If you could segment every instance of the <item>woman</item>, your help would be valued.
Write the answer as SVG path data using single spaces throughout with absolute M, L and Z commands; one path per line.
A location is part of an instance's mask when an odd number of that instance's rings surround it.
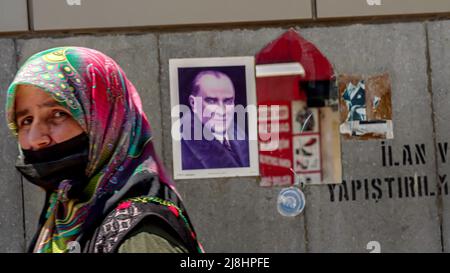
M 114 60 L 95 50 L 78 47 L 57 47 L 35 54 L 21 67 L 8 90 L 6 107 L 8 126 L 17 137 L 20 149 L 16 167 L 28 180 L 46 190 L 46 202 L 40 218 L 38 231 L 30 245 L 29 252 L 67 252 L 79 249 L 84 252 L 202 252 L 189 218 L 173 183 L 166 174 L 154 151 L 149 123 L 142 109 L 141 101 L 135 88 Z

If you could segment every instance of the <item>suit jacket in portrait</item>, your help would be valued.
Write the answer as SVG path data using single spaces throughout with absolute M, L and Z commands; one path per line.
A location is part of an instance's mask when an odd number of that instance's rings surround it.
M 235 126 L 229 130 L 228 134 L 230 137 L 228 139 L 229 147 L 226 146 L 215 138 L 211 140 L 203 139 L 203 140 L 187 140 L 182 136 L 181 144 L 182 170 L 205 169 L 218 168 L 226 168 L 249 167 L 249 143 L 244 131 L 238 127 L 234 122 Z M 191 133 L 192 139 L 194 135 L 192 129 Z M 229 135 L 233 134 L 234 138 Z

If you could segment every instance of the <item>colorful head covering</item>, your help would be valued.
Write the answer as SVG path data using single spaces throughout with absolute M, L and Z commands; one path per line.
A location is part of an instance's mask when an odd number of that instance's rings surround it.
M 35 248 L 35 252 L 65 252 L 69 241 L 76 241 L 85 228 L 86 222 L 101 211 L 109 197 L 121 189 L 133 177 L 145 170 L 156 175 L 160 181 L 176 192 L 173 183 L 166 174 L 154 151 L 150 126 L 142 107 L 140 98 L 135 88 L 115 61 L 102 53 L 92 49 L 77 47 L 57 47 L 38 53 L 29 58 L 20 69 L 8 90 L 6 107 L 8 126 L 17 136 L 17 127 L 15 121 L 15 92 L 18 85 L 24 84 L 36 86 L 44 90 L 69 111 L 89 136 L 89 160 L 86 172 L 89 181 L 83 193 L 84 199 L 68 199 L 67 194 L 70 189 L 70 183 L 65 180 L 60 184 L 58 190 L 50 194 L 45 224 L 41 230 Z

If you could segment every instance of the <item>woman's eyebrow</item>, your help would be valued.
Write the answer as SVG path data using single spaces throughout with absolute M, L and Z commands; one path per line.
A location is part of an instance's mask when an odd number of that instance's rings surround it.
M 52 100 L 47 101 L 36 105 L 40 108 L 48 108 L 57 106 L 61 106 L 59 103 L 52 99 Z M 15 115 L 17 119 L 28 114 L 30 112 L 29 109 L 25 109 L 23 110 L 17 111 Z
M 17 111 L 15 114 L 16 120 L 21 117 L 26 115 L 30 112 L 29 111 L 28 109 L 23 109 L 25 110 Z
M 47 107 L 48 109 L 49 107 L 62 106 L 58 102 L 52 99 L 52 100 L 47 101 L 40 104 L 37 104 L 38 107 L 41 108 Z

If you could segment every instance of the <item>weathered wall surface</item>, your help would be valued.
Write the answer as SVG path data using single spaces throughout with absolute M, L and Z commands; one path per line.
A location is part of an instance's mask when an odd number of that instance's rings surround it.
M 382 251 L 397 252 L 411 252 L 415 251 L 434 252 L 441 251 L 439 213 L 435 196 L 426 196 L 418 197 L 418 192 L 406 194 L 405 180 L 412 176 L 427 177 L 430 189 L 435 188 L 436 174 L 436 164 L 434 156 L 434 140 L 431 101 L 428 85 L 425 26 L 419 23 L 355 26 L 320 29 L 310 29 L 301 32 L 322 50 L 333 64 L 338 73 L 373 75 L 388 71 L 392 82 L 392 96 L 394 131 L 394 141 L 384 141 L 385 146 L 392 146 L 394 166 L 383 166 L 381 148 L 381 141 L 356 141 L 342 140 L 343 177 L 345 184 L 334 187 L 311 187 L 308 197 L 310 205 L 306 211 L 309 245 L 309 250 L 316 252 L 333 251 L 353 252 L 364 251 L 368 242 L 373 240 L 380 242 Z M 403 145 L 409 145 L 415 148 L 415 144 L 425 144 L 427 151 L 425 163 L 409 165 L 403 163 Z M 392 198 L 389 192 L 389 183 L 392 183 Z M 348 191 L 348 198 L 338 196 Z M 401 189 L 397 184 L 401 178 Z M 331 202 L 331 191 L 335 197 Z
M 448 156 L 447 147 L 450 137 L 450 74 L 449 70 L 450 54 L 450 21 L 443 21 L 441 22 L 428 23 L 428 33 L 429 43 L 431 78 L 431 84 L 433 99 L 434 120 L 436 145 L 436 153 L 438 172 L 437 170 L 439 183 L 447 183 L 450 175 L 450 164 Z M 442 216 L 442 221 L 443 247 L 446 253 L 450 251 L 450 203 L 449 198 L 443 197 L 438 204 L 438 208 L 440 208 Z
M 394 139 L 389 141 L 358 141 L 342 140 L 343 184 L 334 186 L 309 186 L 305 188 L 307 203 L 304 213 L 294 218 L 282 217 L 276 210 L 276 199 L 280 188 L 260 188 L 256 177 L 188 180 L 177 181 L 177 185 L 206 251 L 211 252 L 368 252 L 366 246 L 369 241 L 379 241 L 382 252 L 440 252 L 449 250 L 449 204 L 444 185 L 450 170 L 445 155 L 445 145 L 450 133 L 450 101 L 448 97 L 450 50 L 450 21 L 445 21 L 421 22 L 297 28 L 298 32 L 316 45 L 333 64 L 338 73 L 362 74 L 369 75 L 387 72 L 391 75 L 394 131 Z M 0 39 L 0 86 L 3 91 L 0 103 L 4 104 L 6 89 L 18 65 L 35 52 L 54 46 L 65 45 L 87 46 L 103 51 L 119 63 L 140 92 L 144 106 L 153 128 L 157 150 L 168 169 L 172 172 L 172 155 L 168 61 L 172 58 L 238 56 L 255 55 L 259 50 L 286 30 L 282 28 L 263 28 L 256 30 L 237 29 L 218 31 L 170 32 L 127 35 L 90 35 L 56 38 Z M 4 143 L 0 179 L 0 252 L 21 252 L 35 230 L 36 220 L 43 201 L 42 191 L 26 183 L 22 185 L 20 177 L 14 169 L 16 145 L 3 123 L 0 134 Z M 406 159 L 410 150 L 412 163 Z
M 17 143 L 10 133 L 5 120 L 5 112 L 4 108 L 6 96 L 4 91 L 0 99 L 1 108 L 0 113 L 3 117 L 0 126 L 1 151 L 0 164 L 1 181 L 0 182 L 0 252 L 22 252 L 25 245 L 23 217 L 22 179 L 14 167 L 17 149 Z M 0 39 L 0 89 L 5 91 L 12 79 L 17 68 L 16 59 L 16 51 L 13 39 Z

